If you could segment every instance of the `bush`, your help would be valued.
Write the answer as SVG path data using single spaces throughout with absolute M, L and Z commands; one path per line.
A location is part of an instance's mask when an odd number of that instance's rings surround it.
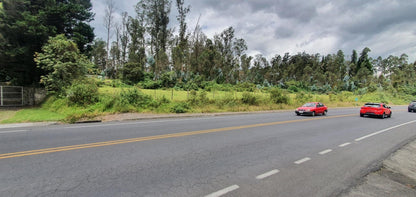
M 185 113 L 190 110 L 190 108 L 188 104 L 186 103 L 177 103 L 171 107 L 170 111 L 173 113 Z
M 245 92 L 242 94 L 242 98 L 241 101 L 245 104 L 253 105 L 257 105 L 258 104 L 258 100 L 256 96 L 251 93 L 247 92 Z
M 196 106 L 200 105 L 204 105 L 209 103 L 209 98 L 207 96 L 207 92 L 205 91 L 201 91 L 198 95 L 198 92 L 194 90 L 193 90 L 191 91 L 190 92 L 190 96 L 188 100 L 188 102 L 192 105 L 196 105 Z
M 160 80 L 155 80 L 157 81 L 151 80 L 146 80 L 144 81 L 139 83 L 138 86 L 144 89 L 157 89 L 162 87 L 162 81 Z
M 276 88 L 274 88 L 270 90 L 270 98 L 273 103 L 278 104 L 282 104 L 280 103 L 287 104 L 288 104 L 289 100 L 289 97 L 283 94 L 281 89 Z
M 126 91 L 122 91 L 120 94 L 120 102 L 121 104 L 130 105 L 137 107 L 146 108 L 152 101 L 152 100 L 151 96 L 149 96 L 143 93 L 136 88 L 131 88 L 133 89 L 129 89 Z
M 66 91 L 66 95 L 70 104 L 76 104 L 84 106 L 87 105 L 92 104 L 98 101 L 98 88 L 94 82 L 95 81 L 89 80 L 85 80 L 83 81 L 77 82 L 71 85 Z

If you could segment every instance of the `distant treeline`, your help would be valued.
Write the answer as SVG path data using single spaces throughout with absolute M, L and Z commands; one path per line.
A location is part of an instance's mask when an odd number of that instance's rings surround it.
M 366 47 L 359 53 L 355 50 L 346 56 L 344 52 L 340 50 L 335 54 L 322 55 L 305 53 L 277 55 L 269 59 L 260 54 L 253 57 L 246 54 L 248 47 L 244 39 L 235 37 L 235 28 L 229 27 L 209 39 L 198 24 L 190 29 L 187 25 L 186 17 L 191 7 L 185 5 L 184 0 L 177 0 L 173 2 L 169 0 L 141 0 L 137 3 L 135 16 L 130 16 L 124 11 L 121 21 L 114 21 L 114 1 L 107 1 L 105 12 L 105 26 L 107 30 L 107 42 L 102 39 L 94 39 L 93 30 L 87 23 L 93 19 L 90 1 L 53 1 L 5 0 L 0 13 L 0 81 L 7 81 L 16 84 L 38 84 L 41 76 L 46 75 L 50 72 L 37 67 L 33 59 L 35 53 L 39 52 L 50 36 L 62 34 L 76 43 L 80 51 L 90 59 L 94 66 L 89 70 L 89 74 L 95 74 L 115 79 L 119 79 L 128 84 L 139 84 L 147 88 L 174 87 L 197 87 L 205 81 L 221 84 L 230 84 L 253 83 L 260 86 L 279 86 L 283 88 L 294 87 L 324 92 L 333 91 L 353 91 L 364 88 L 370 91 L 381 89 L 396 91 L 403 91 L 408 94 L 416 95 L 416 64 L 408 62 L 408 55 L 371 58 L 368 54 L 372 51 Z M 179 25 L 170 29 L 170 12 L 173 6 L 179 14 L 175 19 Z M 116 36 L 112 44 L 108 43 L 112 34 Z

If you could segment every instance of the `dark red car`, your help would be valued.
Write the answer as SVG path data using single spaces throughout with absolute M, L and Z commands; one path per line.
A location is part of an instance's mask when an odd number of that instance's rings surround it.
M 391 117 L 392 114 L 391 107 L 390 107 L 383 103 L 366 103 L 360 110 L 360 117 L 364 117 L 365 115 L 370 116 L 375 116 L 379 117 L 383 119 L 387 117 Z
M 300 107 L 295 110 L 296 115 L 310 115 L 314 116 L 317 114 L 319 114 L 326 115 L 328 110 L 327 106 L 324 105 L 324 104 L 317 102 L 309 102 Z

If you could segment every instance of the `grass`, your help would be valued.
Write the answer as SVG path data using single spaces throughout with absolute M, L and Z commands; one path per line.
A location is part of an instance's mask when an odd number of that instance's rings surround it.
M 33 122 L 54 121 L 60 121 L 64 119 L 66 117 L 63 115 L 58 113 L 52 112 L 48 110 L 40 108 L 33 108 L 29 109 L 23 109 L 18 111 L 11 117 L 7 119 L 1 121 L 1 123 L 16 123 Z

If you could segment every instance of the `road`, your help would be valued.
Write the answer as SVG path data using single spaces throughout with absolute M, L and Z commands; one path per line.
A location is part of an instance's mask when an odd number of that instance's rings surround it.
M 359 182 L 360 178 L 377 167 L 383 159 L 403 145 L 415 139 L 416 113 L 408 113 L 405 107 L 393 107 L 393 117 L 385 119 L 359 117 L 358 108 L 330 109 L 327 116 L 295 116 L 294 112 L 263 113 L 179 119 L 163 119 L 153 120 L 36 127 L 0 129 L 0 196 L 120 196 L 167 196 L 171 197 L 198 196 L 337 196 Z

